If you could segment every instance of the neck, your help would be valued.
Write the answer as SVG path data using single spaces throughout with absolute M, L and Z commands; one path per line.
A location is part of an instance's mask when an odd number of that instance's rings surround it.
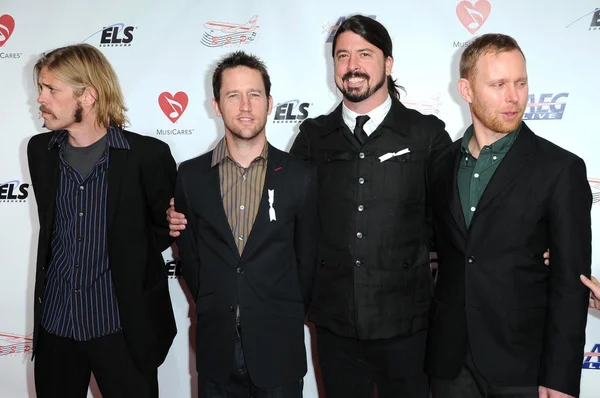
M 69 139 L 69 143 L 74 147 L 85 147 L 91 145 L 96 142 L 100 139 L 107 134 L 107 128 L 103 126 L 99 126 L 95 123 L 86 122 L 85 120 L 80 123 L 78 123 L 74 126 L 68 129 Z
M 344 97 L 343 101 L 346 107 L 352 111 L 362 115 L 366 114 L 370 112 L 381 105 L 387 100 L 388 96 L 387 85 L 384 85 L 381 89 L 374 93 L 369 97 L 359 102 L 352 102 Z
M 266 137 L 264 131 L 252 139 L 248 140 L 239 139 L 229 132 L 226 132 L 226 142 L 229 155 L 240 165 L 245 168 L 249 167 L 252 161 L 258 157 L 262 152 L 266 142 Z
M 480 152 L 483 147 L 488 146 L 494 143 L 502 138 L 506 136 L 506 134 L 500 133 L 493 131 L 486 127 L 477 119 L 473 117 L 473 135 L 469 143 L 469 150 L 474 157 L 477 158 Z

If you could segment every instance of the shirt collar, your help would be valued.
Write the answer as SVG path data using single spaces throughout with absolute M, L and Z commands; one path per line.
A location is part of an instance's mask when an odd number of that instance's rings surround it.
M 517 128 L 517 129 L 498 140 L 490 145 L 491 153 L 496 154 L 506 154 L 512 146 L 516 139 L 521 129 L 522 123 L 520 123 Z M 469 143 L 474 133 L 473 124 L 467 128 L 464 134 L 461 143 L 461 151 L 465 154 L 470 154 L 469 147 Z
M 366 114 L 369 116 L 369 120 L 365 123 L 364 128 L 365 132 L 369 135 L 380 125 L 390 110 L 392 104 L 392 100 L 388 93 L 387 99 L 383 103 Z M 353 132 L 356 124 L 356 117 L 362 114 L 360 114 L 355 112 L 346 107 L 346 103 L 342 102 L 342 117 L 344 122 Z
M 123 133 L 121 128 L 111 124 L 107 131 L 107 146 L 117 149 L 125 149 L 129 150 L 130 146 Z M 56 144 L 60 148 L 64 148 L 65 144 L 68 139 L 68 130 L 55 130 L 48 145 L 48 150 L 51 150 Z
M 224 136 L 217 144 L 214 149 L 212 155 L 211 167 L 215 166 L 222 162 L 226 158 L 227 158 L 235 162 L 235 160 L 231 158 L 226 142 L 226 138 Z M 261 159 L 266 161 L 268 158 L 268 142 L 266 140 L 265 144 L 259 156 L 253 160 L 254 163 L 257 159 Z

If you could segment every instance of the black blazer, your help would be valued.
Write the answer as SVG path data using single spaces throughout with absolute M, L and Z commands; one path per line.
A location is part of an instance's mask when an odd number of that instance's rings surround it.
M 439 267 L 433 302 L 430 313 L 431 325 L 428 340 L 426 367 L 431 376 L 450 379 L 457 376 L 463 364 L 468 348 L 479 371 L 487 381 L 501 385 L 542 385 L 574 396 L 578 395 L 585 336 L 589 292 L 579 280 L 579 274 L 589 275 L 591 259 L 591 229 L 590 214 L 592 199 L 584 162 L 580 158 L 536 135 L 523 123 L 519 136 L 492 177 L 477 206 L 470 227 L 466 227 L 456 182 L 460 155 L 460 139 L 429 164 L 428 175 Z M 551 255 L 550 268 L 543 264 L 543 253 L 549 247 Z
M 161 252 L 167 249 L 172 243 L 165 214 L 174 191 L 176 175 L 176 166 L 168 145 L 156 139 L 126 131 L 122 131 L 130 146 L 130 150 L 110 148 L 108 175 L 107 231 L 109 262 L 120 312 L 122 327 L 130 354 L 139 368 L 146 371 L 155 371 L 164 360 L 176 334 L 176 327 L 169 293 L 167 272 Z M 27 151 L 30 173 L 37 203 L 40 228 L 38 245 L 34 305 L 34 354 L 38 339 L 47 268 L 51 258 L 51 243 L 55 212 L 55 200 L 59 178 L 59 149 L 55 145 L 50 151 L 47 147 L 53 133 L 43 133 L 30 138 Z
M 235 308 L 239 303 L 244 354 L 249 374 L 254 384 L 260 387 L 281 385 L 302 379 L 307 370 L 304 340 L 304 315 L 310 300 L 315 263 L 319 228 L 317 205 L 317 181 L 315 168 L 269 145 L 268 160 L 263 193 L 255 221 L 243 252 L 240 256 L 224 211 L 219 182 L 219 166 L 211 167 L 212 151 L 183 163 L 179 167 L 175 199 L 177 211 L 186 214 L 188 224 L 178 240 L 184 277 L 196 303 L 197 323 L 196 359 L 199 377 L 219 381 L 230 378 L 234 355 L 235 331 Z M 268 189 L 274 189 L 275 222 L 269 220 Z

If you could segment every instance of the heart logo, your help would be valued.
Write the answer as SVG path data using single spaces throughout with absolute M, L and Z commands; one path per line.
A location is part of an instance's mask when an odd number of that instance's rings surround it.
M 180 118 L 185 111 L 187 107 L 188 103 L 188 97 L 186 93 L 180 91 L 173 95 L 168 92 L 164 92 L 159 95 L 158 100 L 159 105 L 164 114 L 174 123 Z
M 0 17 L 0 47 L 2 47 L 8 40 L 14 31 L 15 23 L 14 19 L 9 14 L 5 14 Z
M 472 34 L 478 31 L 486 21 L 491 11 L 491 5 L 488 0 L 482 0 L 468 1 L 464 0 L 457 4 L 456 11 L 458 18 L 465 28 Z

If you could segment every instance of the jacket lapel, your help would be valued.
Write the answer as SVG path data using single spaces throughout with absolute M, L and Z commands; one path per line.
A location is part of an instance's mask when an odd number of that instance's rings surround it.
M 207 207 L 206 217 L 209 221 L 208 224 L 214 226 L 225 241 L 238 260 L 240 257 L 237 246 L 235 241 L 225 212 L 224 205 L 221 195 L 220 181 L 219 176 L 219 166 L 210 167 L 212 156 L 208 156 L 209 167 L 208 188 L 206 192 Z
M 46 245 L 47 253 L 50 253 L 50 247 L 53 231 L 53 227 L 56 203 L 56 196 L 58 187 L 60 170 L 59 169 L 59 151 L 58 146 L 56 146 L 50 150 L 48 156 L 48 175 L 44 182 L 44 188 L 40 191 L 45 193 L 46 197 L 40 202 L 45 204 L 43 209 L 44 217 L 42 228 L 44 228 L 44 235 L 46 238 Z
M 113 221 L 118 203 L 119 195 L 123 178 L 125 174 L 128 154 L 129 150 L 109 147 L 108 183 L 107 204 L 107 231 L 109 234 L 112 229 Z
M 514 143 L 505 156 L 490 180 L 480 199 L 473 217 L 472 223 L 476 219 L 478 214 L 482 212 L 504 189 L 506 189 L 515 178 L 520 175 L 527 162 L 531 160 L 535 143 L 535 136 L 531 130 L 523 123 L 519 135 Z
M 463 236 L 466 236 L 467 230 L 466 223 L 462 209 L 458 189 L 457 178 L 461 155 L 460 149 L 460 145 L 457 145 L 455 149 L 451 152 L 451 156 L 448 156 L 447 160 L 444 166 L 446 176 L 445 180 L 447 201 L 456 224 Z
M 245 257 L 249 256 L 256 247 L 259 240 L 262 235 L 265 228 L 272 222 L 281 222 L 281 220 L 270 221 L 269 210 L 269 198 L 268 191 L 273 189 L 274 193 L 273 207 L 277 213 L 278 204 L 283 192 L 281 188 L 283 179 L 284 167 L 284 158 L 283 153 L 269 144 L 268 151 L 267 171 L 266 172 L 262 196 L 257 214 L 249 237 L 246 245 L 241 256 Z M 282 215 L 276 213 L 276 217 L 281 217 Z

